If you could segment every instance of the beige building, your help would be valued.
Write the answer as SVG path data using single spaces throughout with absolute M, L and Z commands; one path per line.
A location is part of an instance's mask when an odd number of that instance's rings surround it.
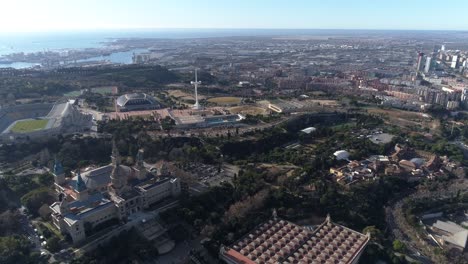
M 114 143 L 112 158 L 112 163 L 106 166 L 83 171 L 77 170 L 71 178 L 66 178 L 60 162 L 56 161 L 54 166 L 55 186 L 59 196 L 59 200 L 51 205 L 53 223 L 57 226 L 62 233 L 69 234 L 75 244 L 83 242 L 90 230 L 105 222 L 115 219 L 124 223 L 128 221 L 128 217 L 168 197 L 177 197 L 180 193 L 180 183 L 178 179 L 165 174 L 155 175 L 147 171 L 143 165 L 143 152 L 139 150 L 136 166 L 131 167 L 120 164 L 120 156 Z

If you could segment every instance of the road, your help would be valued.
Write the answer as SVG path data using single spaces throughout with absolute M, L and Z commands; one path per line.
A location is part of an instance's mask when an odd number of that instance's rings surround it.
M 42 248 L 40 239 L 39 238 L 27 216 L 25 213 L 25 208 L 21 207 L 19 210 L 21 214 L 21 219 L 20 217 L 19 221 L 21 224 L 23 232 L 25 233 L 34 246 L 34 250 L 37 251 L 41 251 Z
M 21 223 L 22 229 L 24 233 L 32 244 L 33 246 L 33 251 L 41 252 L 41 254 L 45 254 L 52 257 L 49 260 L 50 264 L 55 262 L 54 255 L 41 245 L 42 240 L 41 242 L 39 235 L 36 233 L 32 224 L 28 218 L 24 207 L 19 208 L 20 216 L 19 222 Z
M 424 237 L 421 237 L 409 223 L 405 219 L 403 211 L 403 206 L 407 199 L 416 200 L 434 198 L 447 198 L 457 194 L 460 191 L 466 191 L 468 187 L 468 180 L 458 180 L 453 182 L 445 189 L 441 189 L 434 191 L 429 191 L 421 189 L 409 195 L 404 195 L 399 199 L 395 201 L 385 208 L 386 216 L 386 221 L 389 229 L 395 238 L 405 243 L 409 251 L 408 256 L 424 264 L 435 263 L 450 263 L 446 257 L 442 255 L 433 253 L 435 248 L 430 240 Z
M 397 207 L 402 206 L 397 203 L 391 207 L 385 208 L 386 212 L 386 220 L 388 227 L 393 234 L 394 238 L 403 242 L 407 247 L 408 252 L 407 255 L 413 259 L 418 261 L 424 264 L 430 264 L 434 263 L 430 258 L 421 254 L 413 245 L 414 244 L 410 237 L 409 237 L 404 233 L 399 230 L 403 229 L 396 223 L 398 222 L 395 218 L 393 211 Z

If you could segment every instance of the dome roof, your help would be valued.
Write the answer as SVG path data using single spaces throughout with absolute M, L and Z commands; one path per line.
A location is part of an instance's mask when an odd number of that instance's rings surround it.
M 130 94 L 125 94 L 117 98 L 117 104 L 122 107 L 130 104 L 132 105 L 143 104 L 141 105 L 148 104 L 155 104 L 157 103 L 155 99 L 153 97 L 143 93 L 134 93 Z
M 144 99 L 146 98 L 146 94 L 142 93 L 134 93 L 130 94 L 127 94 L 125 95 L 127 99 Z
M 121 165 L 116 165 L 118 166 L 114 166 L 112 172 L 110 176 L 111 183 L 114 187 L 119 188 L 120 188 L 126 185 L 128 179 L 131 175 L 131 169 L 128 167 Z
M 336 156 L 337 160 L 348 159 L 350 155 L 347 151 L 343 150 L 341 150 L 334 152 L 334 154 L 332 155 Z
M 114 166 L 110 165 L 102 167 L 84 172 L 81 176 L 86 185 L 87 188 L 92 189 L 96 189 L 105 186 L 111 182 L 111 176 Z M 117 171 L 117 176 L 122 177 L 126 177 L 130 176 L 132 172 L 130 167 L 123 165 L 119 165 L 119 169 Z M 72 180 L 76 181 L 76 175 Z

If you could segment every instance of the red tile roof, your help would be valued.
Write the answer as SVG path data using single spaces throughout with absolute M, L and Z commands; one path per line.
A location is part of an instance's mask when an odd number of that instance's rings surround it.
M 369 241 L 369 237 L 360 233 L 329 221 L 328 219 L 321 225 L 313 231 L 284 220 L 276 219 L 262 224 L 228 248 L 222 250 L 221 255 L 225 258 L 229 259 L 231 263 L 241 263 L 245 264 L 252 263 L 342 263 L 352 263 L 364 248 Z

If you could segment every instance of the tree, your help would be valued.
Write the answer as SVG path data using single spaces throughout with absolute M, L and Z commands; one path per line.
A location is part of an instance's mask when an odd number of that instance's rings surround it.
M 158 253 L 154 243 L 149 242 L 134 229 L 129 229 L 131 230 L 121 232 L 119 235 L 113 238 L 107 243 L 97 248 L 97 249 L 72 260 L 71 263 L 75 264 L 102 263 L 135 263 L 135 260 L 154 258 Z M 112 255 L 108 253 L 112 251 Z
M 30 192 L 21 197 L 21 203 L 28 209 L 30 213 L 37 216 L 39 208 L 44 204 L 48 204 L 54 201 L 54 197 L 50 194 L 49 188 L 43 187 L 38 189 L 37 189 Z
M 393 243 L 393 249 L 398 252 L 404 253 L 406 250 L 406 245 L 402 242 L 399 240 L 394 240 Z
M 47 242 L 47 249 L 52 252 L 56 252 L 60 250 L 60 241 L 58 237 L 54 235 L 45 241 Z
M 21 229 L 21 225 L 19 220 L 21 216 L 19 212 L 16 210 L 8 210 L 0 214 L 0 236 L 8 235 L 17 231 Z
M 31 177 L 24 177 L 13 175 L 5 175 L 4 178 L 6 183 L 8 187 L 12 190 L 19 196 L 21 196 L 34 189 L 37 188 L 37 184 L 33 181 Z
M 49 187 L 53 185 L 54 181 L 54 177 L 53 175 L 49 173 L 45 173 L 38 176 L 38 183 L 42 186 Z
M 165 118 L 161 120 L 161 126 L 163 129 L 167 131 L 172 129 L 175 125 L 175 121 L 171 118 L 169 116 L 165 117 Z
M 42 150 L 39 154 L 39 164 L 43 166 L 46 166 L 48 162 L 50 159 L 50 153 L 48 149 L 46 148 Z
M 23 263 L 27 264 L 40 263 L 47 263 L 43 260 L 41 260 L 40 256 L 31 252 L 30 245 L 29 241 L 23 237 L 19 236 L 8 236 L 6 237 L 0 237 L 0 263 L 5 264 L 12 264 Z
M 224 221 L 228 223 L 234 220 L 241 220 L 247 216 L 247 214 L 259 209 L 264 205 L 267 198 L 268 199 L 269 191 L 265 189 L 260 191 L 256 194 L 236 203 L 232 204 L 229 208 L 224 217 Z
M 368 226 L 363 229 L 363 233 L 365 234 L 369 233 L 372 241 L 373 241 L 379 244 L 382 244 L 384 237 L 380 229 L 379 229 L 374 226 Z

